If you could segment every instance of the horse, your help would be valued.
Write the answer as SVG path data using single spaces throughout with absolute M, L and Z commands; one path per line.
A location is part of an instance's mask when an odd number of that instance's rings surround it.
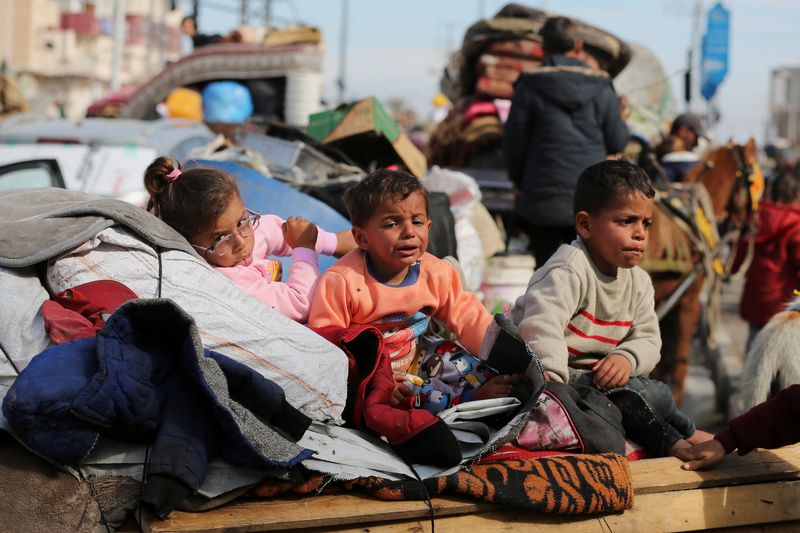
M 701 300 L 707 301 L 702 334 L 707 348 L 713 345 L 712 329 L 717 319 L 713 315 L 721 281 L 734 275 L 733 259 L 741 238 L 753 232 L 757 205 L 763 191 L 763 180 L 756 158 L 756 145 L 752 138 L 745 145 L 728 144 L 715 149 L 689 170 L 681 183 L 662 185 L 657 183 L 656 206 L 648 245 L 642 267 L 649 272 L 654 286 L 656 307 L 662 334 L 662 358 L 651 376 L 669 383 L 677 404 L 681 406 L 684 384 L 687 377 L 692 339 L 703 314 Z M 736 273 L 743 274 L 749 265 L 747 256 Z M 752 258 L 752 248 L 748 248 L 747 255 Z

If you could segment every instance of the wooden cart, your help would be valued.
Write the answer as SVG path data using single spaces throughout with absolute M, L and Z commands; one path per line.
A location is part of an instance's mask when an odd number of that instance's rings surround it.
M 680 460 L 673 458 L 648 459 L 631 463 L 635 499 L 633 509 L 622 513 L 581 516 L 543 515 L 455 497 L 437 497 L 432 500 L 436 531 L 488 532 L 505 531 L 634 532 L 704 530 L 714 528 L 731 528 L 735 531 L 800 531 L 800 444 L 776 450 L 755 451 L 743 457 L 731 456 L 714 469 L 703 472 L 687 472 L 680 469 Z M 431 532 L 431 511 L 424 501 L 385 501 L 355 493 L 312 497 L 286 497 L 272 500 L 235 502 L 214 510 L 202 513 L 173 512 L 168 519 L 161 521 L 145 516 L 141 528 L 148 533 L 187 532 L 243 532 L 296 530 L 386 532 Z

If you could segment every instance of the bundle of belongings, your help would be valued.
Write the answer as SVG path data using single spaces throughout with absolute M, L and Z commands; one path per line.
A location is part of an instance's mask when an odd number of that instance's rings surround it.
M 623 456 L 625 434 L 657 455 L 670 437 L 637 393 L 592 399 L 545 383 L 540 364 L 507 318 L 496 316 L 479 357 L 499 372 L 527 375 L 529 388 L 523 396 L 462 403 L 438 413 L 390 405 L 392 376 L 382 334 L 374 327 L 313 331 L 251 298 L 209 267 L 180 235 L 148 212 L 126 203 L 56 188 L 0 192 L 0 290 L 5 296 L 0 327 L 0 382 L 2 446 L 9 447 L 9 434 L 46 463 L 20 448 L 2 454 L 0 472 L 8 489 L 0 529 L 49 530 L 55 521 L 88 531 L 92 517 L 113 528 L 139 505 L 164 518 L 174 509 L 205 510 L 248 492 L 263 497 L 290 490 L 313 494 L 333 480 L 390 499 L 418 499 L 449 490 L 521 508 L 564 513 L 599 513 L 631 508 L 633 495 L 629 471 Z M 593 454 L 539 458 L 519 446 L 547 452 L 554 450 Z M 573 438 L 553 438 L 551 429 L 569 426 Z M 493 491 L 474 490 L 480 480 L 492 483 Z M 489 473 L 500 468 L 508 474 L 501 478 Z M 71 506 L 62 500 L 72 490 Z M 53 466 L 73 476 L 53 472 Z
M 537 9 L 512 3 L 505 6 L 492 18 L 478 21 L 467 30 L 461 48 L 452 55 L 441 80 L 441 91 L 455 104 L 448 117 L 442 121 L 432 135 L 426 153 L 431 165 L 458 167 L 501 168 L 505 167 L 502 146 L 502 124 L 508 115 L 514 84 L 521 73 L 534 71 L 540 67 L 543 57 L 541 29 L 546 19 L 552 15 Z M 629 47 L 614 36 L 576 19 L 578 35 L 584 42 L 584 60 L 593 67 L 606 71 L 613 77 L 625 67 L 631 56 Z

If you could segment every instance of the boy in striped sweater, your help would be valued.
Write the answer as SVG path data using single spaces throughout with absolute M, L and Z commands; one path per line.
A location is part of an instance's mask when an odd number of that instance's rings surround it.
M 711 435 L 697 431 L 692 421 L 677 409 L 669 387 L 664 383 L 646 378 L 660 359 L 661 340 L 658 321 L 654 307 L 654 290 L 648 274 L 638 266 L 642 260 L 653 215 L 655 190 L 649 178 L 641 168 L 623 161 L 606 160 L 586 168 L 580 176 L 574 196 L 573 208 L 578 239 L 567 245 L 562 245 L 552 257 L 535 271 L 524 297 L 524 315 L 519 325 L 519 331 L 543 365 L 547 379 L 571 384 L 592 385 L 602 391 L 625 388 L 640 392 L 656 413 L 691 442 L 700 442 Z

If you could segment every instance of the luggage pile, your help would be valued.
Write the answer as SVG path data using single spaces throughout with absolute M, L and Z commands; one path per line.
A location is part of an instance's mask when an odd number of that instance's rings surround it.
M 551 14 L 541 10 L 511 3 L 502 8 L 494 17 L 478 21 L 467 30 L 461 48 L 452 55 L 441 80 L 441 91 L 455 104 L 450 113 L 432 134 L 427 154 L 430 164 L 440 166 L 501 169 L 505 168 L 502 145 L 502 124 L 507 116 L 515 82 L 521 73 L 533 71 L 540 67 L 543 57 L 540 31 L 545 21 Z M 630 47 L 616 37 L 576 19 L 580 38 L 584 40 L 585 60 L 592 66 L 605 70 L 613 77 L 620 72 L 630 59 Z

